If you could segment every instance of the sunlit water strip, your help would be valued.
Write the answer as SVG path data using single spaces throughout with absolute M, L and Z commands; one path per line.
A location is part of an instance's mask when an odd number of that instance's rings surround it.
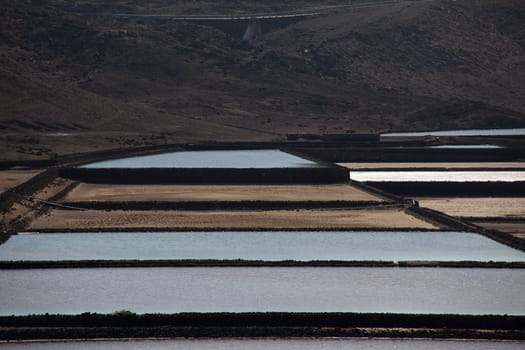
M 502 147 L 497 145 L 485 144 L 482 144 L 478 145 L 448 145 L 430 146 L 426 148 L 441 149 L 499 149 L 504 147 Z
M 133 259 L 143 260 L 162 259 L 206 259 L 229 260 L 237 259 L 274 261 L 289 260 L 303 261 L 320 260 L 378 260 L 389 261 L 412 260 L 453 261 L 525 261 L 525 253 L 501 244 L 478 234 L 457 232 L 354 232 L 350 231 L 342 232 L 325 231 L 317 232 L 279 232 L 192 232 L 78 233 L 28 234 L 12 236 L 6 243 L 0 245 L 0 261 L 71 260 L 110 260 Z
M 15 315 L 51 313 L 76 314 L 87 312 L 111 313 L 117 310 L 129 310 L 139 313 L 217 312 L 368 312 L 450 314 L 496 314 L 525 315 L 525 269 L 456 268 L 372 268 L 252 267 L 218 268 L 200 267 L 196 268 L 111 268 L 4 270 L 0 271 L 0 295 L 5 296 L 0 304 L 0 315 Z
M 409 132 L 387 133 L 381 134 L 381 137 L 405 137 L 436 136 L 525 136 L 525 128 L 516 128 L 514 129 L 481 129 L 459 130 L 432 131 L 418 132 Z
M 369 181 L 372 182 L 376 181 L 409 182 L 510 182 L 525 181 L 525 171 L 350 171 L 350 179 L 363 182 Z
M 256 339 L 244 338 L 237 339 L 225 338 L 221 339 L 184 339 L 162 340 L 131 340 L 109 341 L 84 341 L 64 342 L 0 343 L 0 349 L 5 350 L 60 350 L 64 349 L 79 350 L 144 350 L 148 349 L 163 350 L 270 350 L 321 350 L 325 349 L 336 350 L 389 350 L 393 349 L 414 350 L 520 350 L 525 347 L 525 343 L 518 341 L 453 340 L 399 339 L 334 338 L 320 339 L 316 338 L 296 339 L 260 338 Z
M 287 168 L 310 167 L 319 167 L 317 163 L 277 150 L 229 150 L 227 151 L 184 151 L 117 159 L 92 163 L 81 166 L 83 168 Z

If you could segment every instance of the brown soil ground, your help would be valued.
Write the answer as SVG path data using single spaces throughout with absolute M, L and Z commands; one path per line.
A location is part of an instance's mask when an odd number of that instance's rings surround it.
M 525 239 L 525 222 L 517 223 L 493 222 L 472 222 L 479 226 L 483 227 L 487 229 L 492 229 L 507 233 L 519 238 Z
M 418 198 L 420 205 L 435 210 L 440 211 L 452 216 L 461 217 L 525 217 L 525 198 L 438 198 Z
M 78 229 L 123 228 L 191 228 L 195 229 L 210 228 L 226 229 L 230 228 L 245 229 L 329 229 L 333 228 L 402 229 L 437 229 L 437 227 L 407 214 L 403 210 L 387 209 L 380 210 L 330 210 L 262 211 L 137 211 L 74 211 L 54 210 L 34 221 L 31 226 L 31 230 L 52 229 Z
M 9 189 L 19 185 L 25 182 L 40 173 L 42 171 L 32 170 L 8 170 L 4 171 L 0 171 L 0 193 L 7 191 Z
M 317 201 L 339 200 L 362 201 L 373 201 L 381 199 L 349 185 L 313 185 L 309 186 L 297 185 L 270 186 L 250 185 L 246 186 L 240 185 L 219 185 L 215 186 L 205 185 L 200 186 L 188 185 L 154 185 L 148 186 L 126 185 L 99 185 L 82 183 L 68 194 L 64 201 L 237 201 L 250 200 L 273 201 L 304 201 L 308 200 Z
M 405 168 L 409 169 L 426 168 L 460 169 L 488 168 L 492 168 L 496 169 L 501 168 L 525 168 L 525 162 L 492 162 L 470 163 L 472 162 L 459 163 L 425 162 L 414 162 L 412 163 L 337 163 L 341 166 L 351 169 L 366 169 L 389 168 Z

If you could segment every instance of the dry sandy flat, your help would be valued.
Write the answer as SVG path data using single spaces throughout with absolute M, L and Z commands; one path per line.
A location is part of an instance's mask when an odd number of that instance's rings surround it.
M 511 234 L 516 237 L 520 238 L 525 239 L 525 222 L 517 223 L 492 222 L 491 222 L 472 222 L 479 226 L 483 227 L 487 229 L 492 229 Z
M 362 169 L 395 168 L 408 168 L 406 169 L 426 168 L 461 169 L 476 168 L 492 168 L 496 169 L 501 168 L 525 168 L 525 162 L 471 162 L 473 163 L 466 162 L 462 163 L 446 162 L 422 162 L 400 163 L 379 163 L 376 162 L 372 163 L 338 163 L 338 165 L 351 169 Z
M 525 198 L 488 198 L 418 198 L 420 206 L 443 212 L 451 216 L 464 217 L 525 217 Z
M 42 171 L 36 170 L 6 170 L 4 171 L 0 171 L 0 193 L 19 185 L 40 173 Z
M 54 210 L 34 221 L 31 228 L 35 230 L 44 229 L 64 229 L 133 228 L 236 228 L 248 229 L 261 228 L 275 229 L 314 228 L 324 229 L 335 228 L 349 228 L 406 229 L 410 228 L 425 229 L 437 229 L 432 224 L 425 222 L 405 213 L 404 211 L 395 209 L 377 209 L 375 210 L 341 210 L 327 211 L 313 210 L 281 211 L 93 211 L 76 211 Z
M 78 186 L 67 195 L 64 201 L 233 201 L 250 200 L 273 201 L 298 201 L 313 200 L 320 201 L 335 200 L 368 201 L 380 200 L 379 198 L 348 185 L 283 185 L 279 186 L 271 185 L 218 185 L 214 186 L 208 185 L 197 186 L 193 185 L 150 185 L 146 186 L 128 185 L 100 185 L 83 183 Z

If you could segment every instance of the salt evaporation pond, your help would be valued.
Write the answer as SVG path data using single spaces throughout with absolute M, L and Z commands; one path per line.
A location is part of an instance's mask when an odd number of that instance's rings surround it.
M 455 232 L 305 232 L 169 232 L 147 233 L 79 233 L 27 234 L 12 236 L 7 242 L 0 246 L 0 261 L 19 260 L 108 260 L 131 259 L 147 260 L 152 259 L 207 259 L 230 260 L 236 259 L 276 261 L 285 260 L 307 261 L 314 260 L 377 260 L 390 261 L 413 260 L 456 261 L 525 261 L 525 253 L 501 244 L 478 234 Z
M 60 350 L 64 349 L 79 350 L 146 350 L 152 349 L 159 350 L 267 350 L 320 350 L 324 349 L 337 350 L 389 350 L 393 349 L 414 350 L 520 350 L 525 347 L 525 343 L 518 341 L 461 340 L 391 339 L 339 338 L 308 338 L 304 339 L 260 338 L 224 338 L 220 339 L 184 339 L 162 340 L 137 340 L 103 341 L 45 342 L 0 343 L 0 349 L 7 350 Z
M 80 166 L 83 168 L 286 168 L 319 167 L 318 163 L 284 152 L 277 150 L 231 150 L 226 151 L 184 151 L 160 154 L 133 157 L 97 162 Z
M 510 182 L 525 181 L 525 171 L 350 171 L 350 179 L 363 182 L 383 182 L 387 181 L 398 182 Z
M 515 128 L 513 129 L 481 129 L 459 130 L 434 131 L 416 132 L 385 133 L 380 135 L 382 137 L 410 137 L 433 136 L 525 136 L 525 128 Z
M 426 148 L 443 149 L 498 149 L 503 148 L 503 147 L 496 145 L 486 144 L 483 144 L 479 145 L 448 145 L 430 146 Z
M 220 312 L 376 312 L 450 314 L 496 314 L 525 315 L 525 269 L 455 268 L 374 268 L 346 267 L 332 268 L 310 267 L 196 267 L 190 268 L 93 268 L 0 270 L 0 295 L 5 296 L 0 304 L 0 315 L 18 315 L 51 313 L 76 314 L 87 312 L 111 313 L 117 310 L 128 310 L 139 313 Z

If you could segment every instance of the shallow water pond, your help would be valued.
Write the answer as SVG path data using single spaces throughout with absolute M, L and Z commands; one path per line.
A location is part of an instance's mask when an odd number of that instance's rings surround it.
M 0 315 L 57 313 L 74 314 L 85 312 L 111 313 L 117 310 L 129 310 L 139 313 L 215 312 L 381 312 L 404 313 L 497 314 L 525 315 L 525 269 L 456 268 L 378 268 L 246 267 L 199 267 L 195 268 L 109 268 L 0 270 L 0 295 L 7 296 L 0 304 Z
M 164 350 L 258 350 L 321 350 L 325 349 L 336 350 L 389 350 L 394 349 L 417 350 L 521 350 L 525 346 L 525 342 L 511 341 L 459 340 L 435 340 L 413 339 L 365 339 L 355 338 L 345 339 L 341 338 L 319 339 L 312 338 L 300 339 L 278 339 L 274 338 L 266 339 L 260 338 L 256 339 L 242 338 L 240 339 L 185 339 L 163 340 L 132 340 L 108 341 L 49 342 L 0 344 L 0 349 L 7 350 L 46 350 L 51 349 L 92 350 L 143 350 L 147 349 Z
M 350 171 L 350 179 L 363 182 L 369 181 L 374 182 L 374 181 L 411 182 L 508 182 L 525 181 L 525 171 Z
M 485 144 L 482 144 L 478 145 L 448 145 L 430 146 L 427 148 L 442 149 L 499 149 L 504 147 L 502 147 L 497 145 Z
M 428 136 L 520 136 L 525 135 L 525 128 L 516 128 L 512 129 L 481 129 L 459 130 L 432 131 L 418 132 L 409 132 L 387 133 L 381 134 L 381 137 L 408 137 L 415 136 L 413 137 Z
M 0 246 L 0 261 L 19 260 L 109 260 L 132 259 L 146 260 L 153 259 L 207 259 L 230 260 L 236 259 L 273 261 L 286 260 L 306 261 L 315 260 L 377 260 L 390 261 L 413 260 L 462 261 L 525 261 L 525 253 L 501 244 L 478 234 L 455 232 L 310 232 L 251 232 L 169 232 L 147 233 L 77 233 L 27 234 L 12 236 L 7 242 Z
M 160 154 L 133 157 L 97 162 L 80 166 L 84 168 L 289 168 L 312 167 L 318 167 L 319 164 L 279 150 L 230 150 L 226 151 L 184 151 Z

